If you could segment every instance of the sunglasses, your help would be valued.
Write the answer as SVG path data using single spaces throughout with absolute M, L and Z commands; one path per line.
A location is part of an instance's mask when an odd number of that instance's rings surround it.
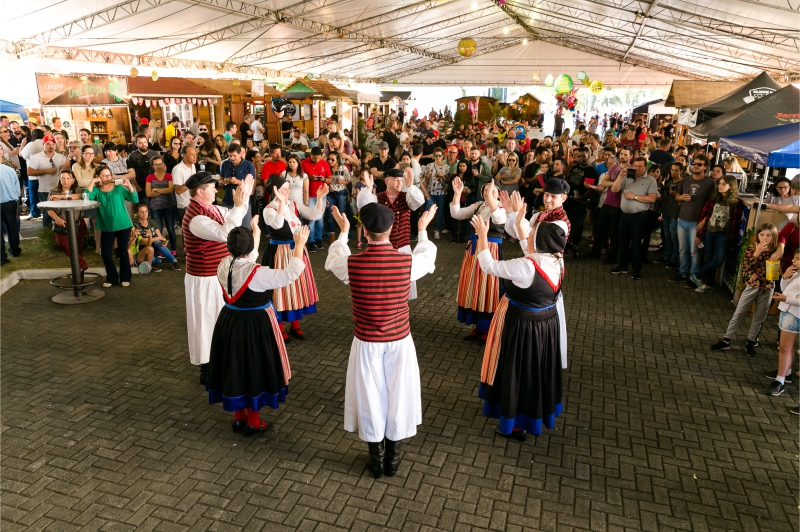
M 701 162 L 694 162 L 693 161 L 692 166 L 705 166 L 705 164 Z
M 200 129 L 199 132 L 202 133 L 206 133 L 209 131 L 206 129 Z
M 442 156 L 442 154 L 435 154 L 434 157 L 437 158 L 441 158 Z
M 56 164 L 55 166 L 53 159 L 51 158 L 50 157 L 49 161 L 51 165 L 52 168 L 56 168 Z

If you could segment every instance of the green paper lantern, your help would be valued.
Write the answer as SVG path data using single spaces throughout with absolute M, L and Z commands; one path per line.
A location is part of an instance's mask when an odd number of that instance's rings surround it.
M 553 74 L 548 74 L 545 80 L 544 85 L 547 87 L 552 87 L 554 84 L 554 79 L 552 75 Z
M 586 72 L 581 70 L 577 74 L 577 79 L 581 81 L 582 81 L 587 78 Z
M 557 94 L 565 94 L 569 93 L 572 89 L 574 85 L 572 78 L 568 75 L 562 73 L 555 81 L 554 86 Z
M 395 79 L 391 82 L 394 84 L 398 84 L 398 80 Z

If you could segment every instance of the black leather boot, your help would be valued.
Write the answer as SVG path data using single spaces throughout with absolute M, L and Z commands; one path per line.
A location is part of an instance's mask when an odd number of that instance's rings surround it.
M 204 364 L 200 364 L 199 367 L 200 371 L 200 375 L 199 379 L 201 384 L 204 386 L 207 384 L 207 380 L 209 371 L 209 365 L 210 364 L 206 363 Z
M 383 478 L 384 472 L 385 449 L 383 440 L 380 442 L 368 442 L 369 453 L 369 457 L 367 461 L 367 466 L 368 468 L 376 479 Z
M 394 441 L 386 439 L 386 456 L 384 464 L 384 471 L 387 476 L 391 477 L 395 475 L 399 467 L 401 460 L 401 441 Z

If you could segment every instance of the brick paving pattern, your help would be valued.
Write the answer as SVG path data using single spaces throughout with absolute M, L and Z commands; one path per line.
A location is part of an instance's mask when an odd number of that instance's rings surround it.
M 555 429 L 522 444 L 497 437 L 476 396 L 482 349 L 463 339 L 469 329 L 457 323 L 454 298 L 462 247 L 441 239 L 436 273 L 417 283 L 421 297 L 412 304 L 412 328 L 421 367 L 424 419 L 417 436 L 405 444 L 405 457 L 397 477 L 374 480 L 365 469 L 366 445 L 342 429 L 345 372 L 352 333 L 348 288 L 323 270 L 325 252 L 311 255 L 321 295 L 319 313 L 303 321 L 308 340 L 288 344 L 293 373 L 287 404 L 264 413 L 275 429 L 251 439 L 230 432 L 231 416 L 208 402 L 187 353 L 182 274 L 168 271 L 134 279 L 131 289 L 110 288 L 101 301 L 75 307 L 52 304 L 54 289 L 45 282 L 23 282 L 2 296 L 2 530 L 156 530 L 262 530 L 553 531 L 582 530 L 615 531 L 798 531 L 798 420 L 785 408 L 798 398 L 795 384 L 780 398 L 767 397 L 763 371 L 776 369 L 776 317 L 769 317 L 756 360 L 745 356 L 741 331 L 729 352 L 713 353 L 707 348 L 719 338 L 734 308 L 721 294 L 702 295 L 667 282 L 668 269 L 646 265 L 642 282 L 611 274 L 597 261 L 568 261 L 565 289 L 571 364 L 565 375 L 565 411 Z M 510 254 L 518 253 L 518 246 L 506 245 Z

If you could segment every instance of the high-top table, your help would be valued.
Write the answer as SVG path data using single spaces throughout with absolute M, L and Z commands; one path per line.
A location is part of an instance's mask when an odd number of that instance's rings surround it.
M 80 271 L 79 252 L 75 220 L 75 212 L 93 209 L 99 206 L 99 202 L 79 199 L 77 200 L 58 200 L 39 202 L 39 209 L 49 209 L 66 212 L 66 225 L 70 254 L 71 274 L 60 276 L 50 281 L 51 285 L 66 291 L 53 296 L 52 301 L 61 304 L 79 304 L 94 301 L 105 296 L 103 291 L 89 288 L 98 282 L 103 277 L 99 274 Z M 93 277 L 92 282 L 86 282 L 86 277 Z

